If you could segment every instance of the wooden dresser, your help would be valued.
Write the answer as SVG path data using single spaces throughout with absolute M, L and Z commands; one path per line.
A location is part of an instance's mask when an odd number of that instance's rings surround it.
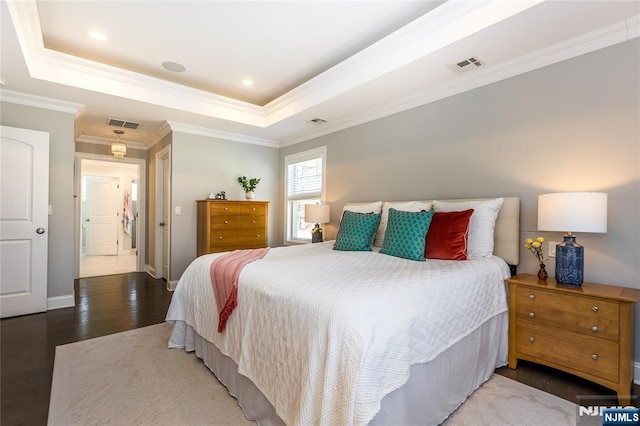
M 240 249 L 257 248 L 267 247 L 268 241 L 268 202 L 260 201 L 197 200 L 197 255 Z
M 509 368 L 516 368 L 518 359 L 528 360 L 562 370 L 600 384 L 617 392 L 620 404 L 629 405 L 633 379 L 634 325 L 634 305 L 640 297 L 640 290 L 586 282 L 580 287 L 559 286 L 552 277 L 545 281 L 539 281 L 536 275 L 520 274 L 507 280 L 509 287 Z

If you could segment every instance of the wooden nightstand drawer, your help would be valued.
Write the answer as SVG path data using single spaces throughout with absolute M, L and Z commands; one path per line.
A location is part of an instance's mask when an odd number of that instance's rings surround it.
M 516 300 L 518 305 L 538 307 L 544 308 L 554 312 L 564 312 L 619 322 L 619 303 L 576 294 L 566 294 L 535 288 L 518 287 L 517 291 Z
M 515 312 L 516 318 L 530 321 L 535 323 L 550 325 L 591 336 L 603 338 L 615 341 L 619 340 L 619 304 L 616 302 L 597 300 L 585 297 L 567 296 L 542 290 L 523 288 L 517 288 Z
M 590 337 L 553 327 L 542 326 L 530 323 L 526 321 L 518 320 L 516 326 L 516 348 L 518 352 L 536 357 L 567 367 L 612 381 L 618 382 L 618 344 L 601 338 Z

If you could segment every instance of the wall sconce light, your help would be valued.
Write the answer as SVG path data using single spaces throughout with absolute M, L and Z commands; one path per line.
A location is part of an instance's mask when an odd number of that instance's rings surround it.
M 116 157 L 121 158 L 125 157 L 127 150 L 126 144 L 120 140 L 120 135 L 124 134 L 124 131 L 120 130 L 114 130 L 114 132 L 117 136 L 117 140 L 111 141 L 111 153 Z
M 320 224 L 328 223 L 330 220 L 330 206 L 325 204 L 326 205 L 316 204 L 305 204 L 305 221 L 308 223 L 314 223 L 315 221 L 315 226 L 312 230 L 312 243 L 323 242 L 322 230 Z
M 575 232 L 607 233 L 607 194 L 592 192 L 569 192 L 563 193 L 542 194 L 538 198 L 538 230 L 545 231 L 556 231 L 565 232 L 564 241 L 556 246 L 556 254 L 555 277 L 557 283 L 574 286 L 581 286 L 583 282 L 584 270 L 584 248 L 576 242 Z

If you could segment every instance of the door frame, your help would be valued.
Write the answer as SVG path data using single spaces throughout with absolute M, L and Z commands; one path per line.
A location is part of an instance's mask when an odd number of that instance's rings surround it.
M 82 224 L 81 209 L 81 192 L 82 160 L 93 160 L 117 163 L 126 163 L 138 165 L 139 169 L 138 198 L 138 224 L 137 228 L 138 238 L 137 265 L 136 269 L 138 272 L 146 270 L 146 239 L 147 195 L 146 191 L 147 171 L 146 160 L 144 159 L 126 157 L 122 158 L 116 158 L 110 155 L 106 155 L 76 152 L 74 163 L 74 198 L 75 202 L 74 251 L 74 278 L 79 279 L 81 247 L 81 228 Z
M 167 215 L 168 219 L 164 227 L 168 227 L 167 262 L 167 288 L 172 291 L 175 287 L 170 279 L 171 275 L 171 191 L 171 146 L 169 145 L 158 152 L 155 156 L 156 161 L 155 188 L 155 220 L 153 226 L 155 234 L 154 269 L 156 278 L 162 278 L 163 242 L 163 229 L 159 224 L 163 219 L 160 213 L 164 213 L 164 208 L 165 202 L 164 198 L 165 190 L 165 183 L 169 185 L 166 192 L 170 197 L 166 201 L 169 211 Z M 164 172 L 164 162 L 168 162 L 169 175 L 168 179 L 165 179 Z

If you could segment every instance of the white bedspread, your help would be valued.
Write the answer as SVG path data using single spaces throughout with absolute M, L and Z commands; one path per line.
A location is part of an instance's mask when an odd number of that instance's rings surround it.
M 209 276 L 210 263 L 219 254 L 202 256 L 191 264 L 178 283 L 167 316 L 167 321 L 182 320 L 194 328 L 197 333 L 214 344 L 237 364 L 240 374 L 247 376 L 260 389 L 286 424 L 325 424 L 329 425 L 366 424 L 375 416 L 385 395 L 407 382 L 410 365 L 429 361 L 467 335 L 488 319 L 508 309 L 503 279 L 509 276 L 508 266 L 499 258 L 458 261 L 438 261 L 416 262 L 372 252 L 342 252 L 332 250 L 332 242 L 300 246 L 274 248 L 262 259 L 246 266 L 240 276 L 237 309 L 231 314 L 224 334 L 217 333 L 218 314 Z M 169 347 L 184 347 L 184 341 L 170 342 Z

